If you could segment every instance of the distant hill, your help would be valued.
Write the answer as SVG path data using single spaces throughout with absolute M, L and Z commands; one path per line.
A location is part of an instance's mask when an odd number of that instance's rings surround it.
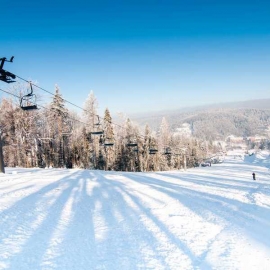
M 252 100 L 240 102 L 235 102 L 219 104 L 214 104 L 196 107 L 182 108 L 178 110 L 153 112 L 142 115 L 138 114 L 129 117 L 143 127 L 147 124 L 154 130 L 158 130 L 158 129 L 164 116 L 167 120 L 173 132 L 174 131 L 185 123 L 190 124 L 192 135 L 202 138 L 210 139 L 223 138 L 231 134 L 239 136 L 250 136 L 258 134 L 262 135 L 265 134 L 267 128 L 270 124 L 270 99 L 262 99 L 258 100 Z

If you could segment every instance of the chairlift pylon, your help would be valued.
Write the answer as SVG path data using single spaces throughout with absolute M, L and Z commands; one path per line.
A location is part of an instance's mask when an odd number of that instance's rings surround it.
M 30 87 L 30 93 L 27 94 L 23 96 L 22 97 L 20 101 L 20 105 L 21 109 L 26 110 L 24 111 L 35 110 L 37 109 L 36 100 L 36 95 L 34 94 L 33 93 L 32 83 L 30 82 L 29 81 Z

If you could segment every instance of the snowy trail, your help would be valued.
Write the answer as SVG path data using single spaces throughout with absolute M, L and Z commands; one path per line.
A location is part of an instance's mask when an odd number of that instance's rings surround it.
M 270 179 L 269 170 L 258 163 L 251 163 L 247 160 L 228 158 L 224 163 L 210 167 L 191 169 L 185 172 L 134 173 L 52 169 L 48 170 L 36 169 L 7 169 L 7 175 L 0 175 L 0 269 L 66 269 L 192 269 L 270 269 Z M 256 172 L 258 181 L 252 181 L 252 171 Z

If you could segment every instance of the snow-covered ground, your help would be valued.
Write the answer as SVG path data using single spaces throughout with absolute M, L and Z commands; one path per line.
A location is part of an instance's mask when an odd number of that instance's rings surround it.
M 270 155 L 253 156 L 249 157 L 232 153 L 226 158 L 224 163 L 207 167 L 180 171 L 149 173 L 134 173 L 54 169 L 16 169 L 8 168 L 5 175 L 0 174 L 0 269 L 28 270 L 45 269 L 77 270 L 84 269 L 118 269 L 227 269 L 270 269 L 270 178 L 269 169 L 264 166 Z M 252 172 L 256 173 L 257 181 L 252 180 Z

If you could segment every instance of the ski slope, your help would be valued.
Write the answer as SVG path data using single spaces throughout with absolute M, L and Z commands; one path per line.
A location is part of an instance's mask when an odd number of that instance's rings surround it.
M 270 269 L 270 176 L 268 167 L 269 161 L 269 154 L 247 157 L 240 154 L 231 153 L 222 164 L 182 171 L 147 173 L 110 172 L 73 169 L 30 169 L 8 168 L 5 175 L 0 174 L 0 269 L 28 270 L 45 269 L 77 270 L 106 269 L 112 270 L 131 269 L 257 269 Z M 252 180 L 252 172 L 256 173 L 257 181 Z

